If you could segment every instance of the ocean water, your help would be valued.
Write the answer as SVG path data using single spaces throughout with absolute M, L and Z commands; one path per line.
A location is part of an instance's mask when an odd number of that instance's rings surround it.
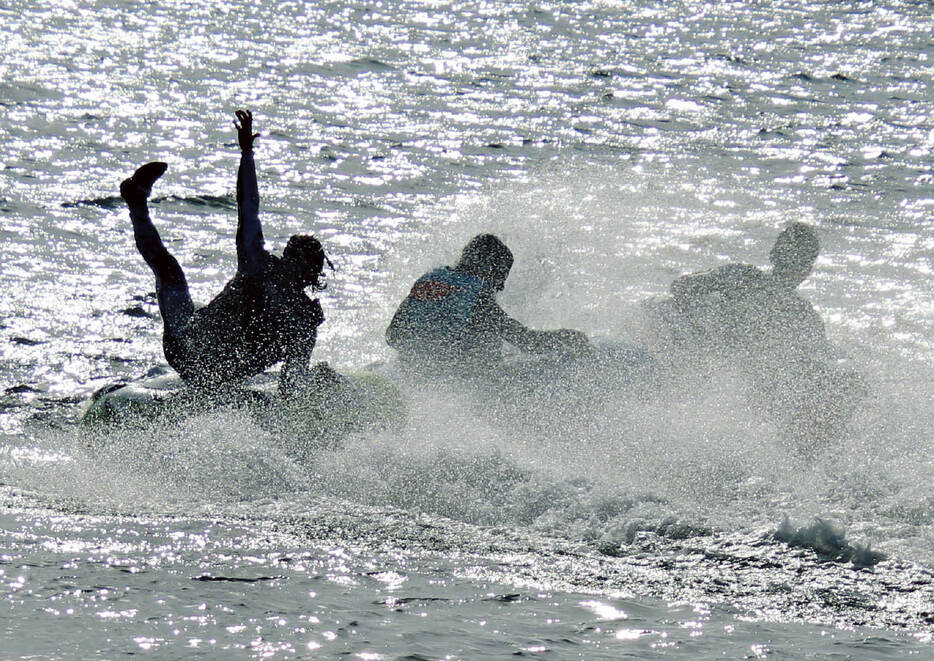
M 0 658 L 355 658 L 359 659 L 604 658 L 934 659 L 934 329 L 934 20 L 929 2 L 328 2 L 7 2 L 0 4 L 0 435 Z M 135 250 L 117 184 L 143 161 L 170 163 L 151 200 L 154 219 L 188 275 L 196 302 L 208 302 L 233 273 L 237 150 L 232 111 L 253 109 L 265 236 L 274 252 L 295 232 L 315 232 L 338 266 L 321 298 L 327 317 L 314 356 L 347 373 L 392 360 L 382 332 L 413 279 L 432 266 L 450 262 L 473 233 L 495 231 L 511 246 L 517 261 L 500 301 L 510 314 L 536 328 L 575 327 L 593 336 L 646 341 L 644 307 L 680 275 L 735 260 L 764 265 L 776 232 L 793 219 L 815 224 L 823 245 L 814 273 L 801 288 L 826 321 L 828 336 L 867 382 L 868 394 L 840 441 L 802 458 L 746 399 L 734 373 L 716 371 L 643 393 L 614 385 L 587 392 L 570 412 L 554 402 L 518 416 L 455 391 L 404 384 L 409 420 L 399 429 L 351 435 L 341 444 L 296 461 L 279 437 L 240 411 L 223 409 L 171 424 L 158 422 L 115 432 L 78 427 L 78 405 L 105 384 L 141 376 L 161 361 L 161 327 L 150 274 Z

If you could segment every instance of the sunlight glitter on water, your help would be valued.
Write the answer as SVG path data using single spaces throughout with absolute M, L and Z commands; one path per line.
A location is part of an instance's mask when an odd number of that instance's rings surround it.
M 626 631 L 616 651 L 705 656 L 665 629 L 673 622 L 707 622 L 660 606 L 637 623 L 638 605 L 592 599 L 629 615 L 632 628 L 584 635 L 572 625 L 560 633 L 574 644 L 545 643 L 555 622 L 600 620 L 581 595 L 559 597 L 546 625 L 537 591 L 513 601 L 479 586 L 458 596 L 457 581 L 410 576 L 395 557 L 384 575 L 405 574 L 402 585 L 310 557 L 286 580 L 245 583 L 191 577 L 258 578 L 248 568 L 277 577 L 279 559 L 233 549 L 205 555 L 206 527 L 159 542 L 141 521 L 120 526 L 154 538 L 152 549 L 83 539 L 81 511 L 174 517 L 197 511 L 229 527 L 239 520 L 262 522 L 235 542 L 263 547 L 265 523 L 287 529 L 326 496 L 500 526 L 500 535 L 534 534 L 528 546 L 544 552 L 543 530 L 588 549 L 655 558 L 683 530 L 739 531 L 749 537 L 736 549 L 713 550 L 712 559 L 738 553 L 767 565 L 798 561 L 750 540 L 774 530 L 785 510 L 800 518 L 831 513 L 857 537 L 902 558 L 930 558 L 930 371 L 930 203 L 930 16 L 923 5 L 894 2 L 868 4 L 858 12 L 822 4 L 664 6 L 636 2 L 548 3 L 379 3 L 375 5 L 276 3 L 249 9 L 195 1 L 130 11 L 78 3 L 68 10 L 13 1 L 0 60 L 5 111 L 0 126 L 4 258 L 0 272 L 0 378 L 15 408 L 4 408 L 2 428 L 20 437 L 26 416 L 64 409 L 106 381 L 142 374 L 162 357 L 151 277 L 135 252 L 115 186 L 141 162 L 159 156 L 172 164 L 153 210 L 202 303 L 216 295 L 234 268 L 232 189 L 237 161 L 228 117 L 233 106 L 252 105 L 263 122 L 259 164 L 268 243 L 277 250 L 296 226 L 321 234 L 343 268 L 324 297 L 328 322 L 315 355 L 349 369 L 389 356 L 381 335 L 396 303 L 420 271 L 451 259 L 472 232 L 491 229 L 504 235 L 518 258 L 503 305 L 523 321 L 618 336 L 631 328 L 637 302 L 663 293 L 677 275 L 736 260 L 762 265 L 776 230 L 791 218 L 817 223 L 825 252 L 805 290 L 825 318 L 830 334 L 881 387 L 845 449 L 808 468 L 771 446 L 771 430 L 737 412 L 725 422 L 722 402 L 736 402 L 729 388 L 708 401 L 687 387 L 674 405 L 628 406 L 565 435 L 476 429 L 468 417 L 418 421 L 420 436 L 362 438 L 318 459 L 312 470 L 289 462 L 258 427 L 238 415 L 208 416 L 179 430 L 105 436 L 107 451 L 87 452 L 88 437 L 67 433 L 7 451 L 0 481 L 40 496 L 27 510 L 64 512 L 47 545 L 15 562 L 40 565 L 22 577 L 31 590 L 66 582 L 93 585 L 149 573 L 174 600 L 197 591 L 200 604 L 216 604 L 225 590 L 245 611 L 178 624 L 179 608 L 154 609 L 143 577 L 124 603 L 100 611 L 138 616 L 74 618 L 62 627 L 76 639 L 103 623 L 126 624 L 109 655 L 134 649 L 133 637 L 164 652 L 178 635 L 212 648 L 288 656 L 312 639 L 332 652 L 378 654 L 412 634 L 411 654 L 480 654 L 461 631 L 440 642 L 436 632 L 480 616 L 511 638 L 500 650 L 579 655 Z M 311 583 L 327 603 L 313 631 L 258 640 L 256 613 L 308 607 Z M 717 652 L 783 654 L 768 630 L 723 631 L 716 622 L 701 628 Z M 365 613 L 380 599 L 385 647 L 355 640 L 331 615 L 345 607 Z M 823 610 L 788 617 L 863 617 L 816 579 L 814 591 L 776 581 L 803 603 L 828 603 Z M 876 615 L 922 621 L 893 588 Z M 722 597 L 739 608 L 770 613 L 771 604 L 757 595 Z M 877 645 L 853 643 L 824 649 L 883 659 Z M 379 509 L 351 514 L 361 528 L 395 520 Z M 99 542 L 110 567 L 82 560 L 61 571 Z M 453 546 L 463 553 L 486 528 L 478 525 Z M 861 589 L 878 587 L 896 569 L 884 565 Z M 703 580 L 710 558 L 678 574 Z M 465 401 L 427 401 L 426 405 L 464 411 Z M 547 563 L 529 561 L 531 575 L 549 576 Z M 606 589 L 571 570 L 576 585 Z M 58 643 L 31 629 L 51 655 Z M 331 507 L 316 518 L 339 528 Z M 523 563 L 522 554 L 510 554 L 505 572 Z M 866 579 L 839 569 L 846 584 Z M 28 629 L 28 606 L 14 625 Z
M 595 600 L 580 602 L 579 605 L 593 612 L 600 620 L 623 620 L 628 619 L 628 615 L 623 611 L 617 609 L 611 605 Z

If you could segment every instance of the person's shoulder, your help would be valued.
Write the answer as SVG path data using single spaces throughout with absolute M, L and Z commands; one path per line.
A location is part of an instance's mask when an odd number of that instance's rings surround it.
M 294 275 L 290 269 L 284 268 L 285 264 L 283 258 L 267 251 L 263 251 L 262 276 L 266 283 L 273 286 L 289 289 L 294 279 Z
M 453 277 L 453 269 L 447 266 L 437 266 L 423 273 L 417 278 L 416 282 L 420 282 L 436 280 L 446 280 Z
M 319 298 L 311 298 L 306 292 L 302 291 L 295 296 L 287 299 L 289 314 L 293 319 L 301 320 L 301 325 L 306 328 L 309 332 L 317 328 L 325 319 L 323 310 Z
M 759 268 L 752 264 L 738 263 L 729 263 L 711 270 L 710 272 L 726 278 L 739 278 L 753 280 L 761 280 L 766 274 Z
M 755 266 L 748 264 L 735 262 L 731 262 L 705 270 L 696 272 L 681 276 L 681 280 L 721 280 L 725 281 L 732 280 L 754 280 L 762 278 L 765 274 L 762 270 Z
M 505 322 L 511 319 L 508 314 L 500 305 L 496 299 L 495 292 L 490 288 L 482 290 L 478 293 L 472 314 L 473 317 L 485 319 L 488 322 Z
M 453 267 L 447 266 L 443 266 L 435 269 L 426 274 L 422 279 L 427 280 L 439 280 L 457 288 L 458 290 L 468 292 L 478 296 L 486 294 L 488 289 L 490 293 L 494 293 L 490 284 L 475 274 L 463 271 Z
M 764 274 L 762 279 L 763 289 L 775 297 L 784 300 L 788 305 L 802 308 L 813 309 L 813 306 L 808 298 L 796 288 L 791 288 L 781 280 L 776 278 L 771 274 Z
M 758 288 L 764 281 L 765 275 L 763 271 L 752 265 L 740 263 L 728 263 L 711 269 L 683 276 L 674 281 L 672 288 L 672 293 L 678 295 L 701 295 L 707 293 L 736 294 L 746 290 Z

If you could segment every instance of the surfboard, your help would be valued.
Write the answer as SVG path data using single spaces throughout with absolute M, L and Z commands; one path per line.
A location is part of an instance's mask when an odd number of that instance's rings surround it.
M 111 384 L 99 390 L 80 408 L 79 417 L 81 425 L 99 428 L 150 425 L 154 423 L 168 423 L 224 407 L 246 410 L 265 429 L 318 446 L 335 442 L 350 432 L 397 428 L 406 420 L 406 404 L 401 392 L 385 375 L 369 370 L 340 375 L 289 398 L 281 398 L 276 391 L 276 381 L 268 379 L 242 387 L 223 389 L 208 394 L 190 391 L 176 373 L 166 368 L 156 368 L 141 379 L 132 382 Z

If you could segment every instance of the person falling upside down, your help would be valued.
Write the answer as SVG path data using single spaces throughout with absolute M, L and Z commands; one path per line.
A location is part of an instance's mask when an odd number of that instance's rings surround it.
M 163 343 L 165 358 L 188 385 L 208 393 L 231 386 L 260 373 L 278 362 L 283 362 L 279 383 L 280 395 L 292 396 L 299 387 L 314 380 L 308 363 L 317 338 L 317 328 L 325 320 L 319 301 L 306 295 L 305 288 L 322 289 L 322 272 L 325 262 L 331 265 L 319 241 L 311 235 L 292 235 L 279 258 L 266 251 L 258 213 L 259 197 L 253 150 L 258 133 L 253 133 L 252 112 L 238 109 L 236 126 L 241 154 L 237 183 L 238 225 L 236 236 L 237 273 L 207 306 L 195 309 L 185 276 L 176 259 L 168 252 L 149 216 L 147 201 L 154 183 L 166 172 L 167 164 L 159 162 L 146 163 L 120 184 L 120 192 L 129 209 L 137 248 L 155 275 L 157 297 L 164 328 Z
M 464 248 L 459 262 L 453 267 L 441 267 L 428 272 L 417 280 L 397 310 L 386 332 L 387 343 L 398 352 L 403 364 L 437 373 L 468 376 L 490 373 L 503 365 L 502 344 L 507 341 L 526 353 L 579 355 L 589 353 L 591 346 L 586 336 L 577 330 L 532 330 L 507 315 L 495 300 L 496 293 L 503 290 L 513 262 L 513 255 L 507 246 L 493 234 L 481 234 L 473 238 Z

